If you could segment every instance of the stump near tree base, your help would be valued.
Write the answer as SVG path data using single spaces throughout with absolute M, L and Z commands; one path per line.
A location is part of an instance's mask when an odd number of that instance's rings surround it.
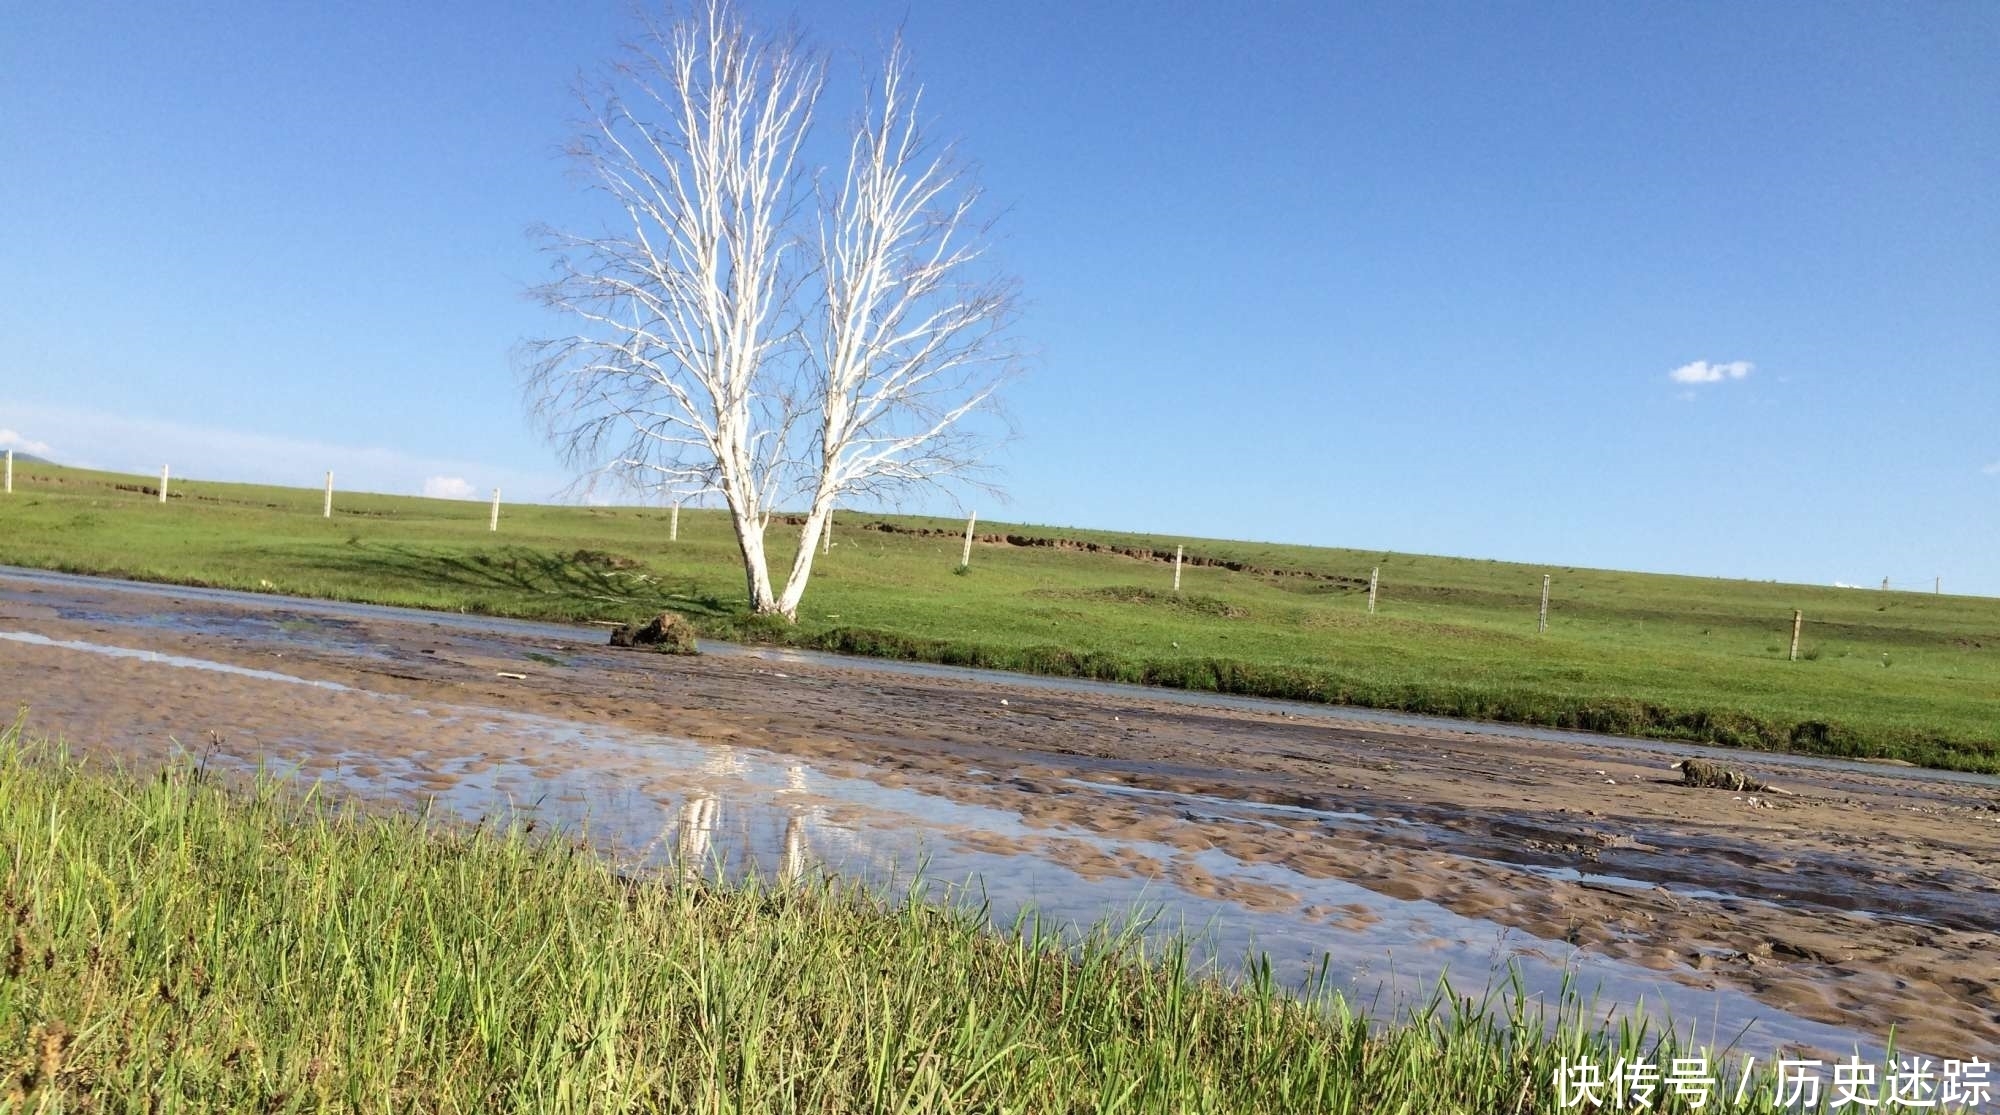
M 609 642 L 612 647 L 633 648 L 649 647 L 659 652 L 683 655 L 695 655 L 699 653 L 695 631 L 691 623 L 683 617 L 673 612 L 663 612 L 639 627 L 628 624 L 612 629 Z

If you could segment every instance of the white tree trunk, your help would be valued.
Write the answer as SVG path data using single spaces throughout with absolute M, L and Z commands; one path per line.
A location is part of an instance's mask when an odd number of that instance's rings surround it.
M 739 515 L 733 517 L 738 541 L 743 553 L 748 599 L 755 614 L 773 614 L 779 611 L 769 572 L 762 530 Z
M 778 609 L 765 550 L 766 518 L 754 502 L 741 497 L 735 490 L 725 489 L 724 495 L 744 563 L 747 595 L 753 612 L 760 615 L 777 613 Z
M 810 576 L 823 532 L 828 529 L 832 509 L 831 504 L 816 504 L 809 512 L 800 534 L 800 545 L 782 594 L 777 602 L 776 611 L 787 619 L 794 621 Z

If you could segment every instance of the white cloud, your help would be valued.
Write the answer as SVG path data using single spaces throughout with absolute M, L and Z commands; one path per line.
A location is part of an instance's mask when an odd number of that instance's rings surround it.
M 1735 361 L 1724 363 L 1714 363 L 1703 360 L 1685 364 L 1668 373 L 1673 382 L 1685 384 L 1706 384 L 1746 378 L 1754 369 L 1755 365 L 1747 361 Z
M 47 457 L 53 452 L 51 446 L 45 442 L 28 439 L 13 429 L 0 428 L 0 450 L 11 449 L 23 453 Z
M 422 495 L 429 498 L 446 499 L 472 499 L 476 491 L 470 482 L 458 476 L 431 476 L 423 482 Z

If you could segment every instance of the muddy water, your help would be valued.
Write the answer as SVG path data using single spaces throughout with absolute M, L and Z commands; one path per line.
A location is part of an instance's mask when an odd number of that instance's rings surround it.
M 686 661 L 600 651 L 578 629 L 304 603 L 0 576 L 0 699 L 29 703 L 31 724 L 84 746 L 144 760 L 178 744 L 242 768 L 272 760 L 385 804 L 431 801 L 465 818 L 512 812 L 584 832 L 613 855 L 646 864 L 693 861 L 781 876 L 821 870 L 903 884 L 921 868 L 928 887 L 981 897 L 1003 924 L 1025 910 L 1064 924 L 1150 913 L 1157 928 L 1192 931 L 1204 957 L 1226 968 L 1257 949 L 1293 980 L 1328 961 L 1339 985 L 1382 1010 L 1426 993 L 1440 976 L 1475 994 L 1512 969 L 1529 989 L 1550 994 L 1567 979 L 1611 1008 L 1665 1009 L 1709 1038 L 1764 1055 L 1790 1044 L 1834 1052 L 1873 1048 L 1894 1024 L 1902 1046 L 1955 1056 L 1993 1050 L 1999 1011 L 1993 966 L 2000 894 L 1988 866 L 2000 838 L 2000 798 L 1954 780 L 1827 764 L 1775 801 L 1669 788 L 1655 753 L 1610 741 L 1504 740 L 1471 725 L 1383 736 L 1380 723 L 1305 721 L 1295 711 L 1203 708 L 1142 691 L 1052 693 L 1022 680 L 895 675 L 808 658 L 741 655 Z

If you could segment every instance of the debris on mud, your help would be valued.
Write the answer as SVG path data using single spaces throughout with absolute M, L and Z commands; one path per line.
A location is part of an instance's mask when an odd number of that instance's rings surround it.
M 1676 762 L 1672 768 L 1681 770 L 1683 786 L 1727 790 L 1735 792 L 1784 794 L 1788 793 L 1740 771 L 1696 758 L 1688 758 Z
M 677 613 L 663 611 L 642 626 L 623 624 L 613 629 L 610 635 L 609 646 L 627 648 L 650 647 L 660 652 L 681 655 L 695 655 L 699 653 L 695 631 L 691 623 Z

